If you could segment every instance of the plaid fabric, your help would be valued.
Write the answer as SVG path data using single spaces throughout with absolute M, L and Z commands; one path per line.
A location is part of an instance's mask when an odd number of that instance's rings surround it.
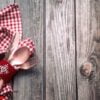
M 12 88 L 10 84 L 6 84 L 2 89 L 0 92 L 0 100 L 9 100 L 9 99 L 6 94 L 13 92 Z
M 0 26 L 6 27 L 10 29 L 14 32 L 16 33 L 19 32 L 19 35 L 20 33 L 22 37 L 22 25 L 21 16 L 20 12 L 19 7 L 17 4 L 13 4 L 11 5 L 10 5 L 5 8 L 1 10 L 0 11 Z
M 13 39 L 14 39 L 14 33 L 8 29 L 4 27 L 0 27 L 0 54 L 6 52 L 7 52 L 7 51 L 11 44 Z
M 15 33 L 20 34 L 20 40 L 22 36 L 22 24 L 20 12 L 19 8 L 17 4 L 12 4 L 14 5 L 10 5 L 5 8 L 1 10 L 0 11 L 0 53 L 2 53 L 6 52 L 9 47 L 11 44 L 14 37 Z
M 0 93 L 0 95 L 4 95 L 5 94 L 13 91 L 11 85 L 10 84 L 6 84 L 2 89 Z

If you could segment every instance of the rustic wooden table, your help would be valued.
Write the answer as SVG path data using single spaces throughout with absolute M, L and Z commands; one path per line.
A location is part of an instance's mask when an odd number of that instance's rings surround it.
M 0 0 L 0 8 L 6 7 L 6 5 L 13 3 L 18 3 L 20 7 L 22 16 L 23 26 L 23 33 L 25 37 L 27 36 L 32 37 L 36 45 L 36 51 L 38 55 L 39 61 L 38 66 L 32 69 L 33 70 L 23 71 L 21 72 L 16 76 L 14 80 L 13 87 L 16 92 L 14 93 L 13 100 L 99 100 L 100 94 L 100 84 L 99 80 L 100 76 L 95 74 L 95 78 L 91 79 L 91 80 L 82 76 L 80 73 L 80 68 L 81 64 L 85 62 L 89 56 L 93 51 L 95 47 L 95 44 L 94 37 L 99 39 L 100 37 L 100 0 Z M 98 46 L 100 45 L 99 43 Z

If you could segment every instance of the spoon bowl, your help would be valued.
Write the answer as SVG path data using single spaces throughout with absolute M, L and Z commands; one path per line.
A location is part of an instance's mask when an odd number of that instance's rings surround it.
M 11 65 L 14 65 L 12 66 L 16 65 L 20 65 L 26 62 L 30 56 L 31 53 L 27 47 L 22 47 L 18 49 L 17 49 L 13 55 L 11 60 L 10 61 Z

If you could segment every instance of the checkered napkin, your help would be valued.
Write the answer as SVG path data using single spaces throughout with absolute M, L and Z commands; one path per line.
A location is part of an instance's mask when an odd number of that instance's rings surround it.
M 10 29 L 11 30 L 16 33 L 19 32 L 19 33 L 22 37 L 22 25 L 21 16 L 20 12 L 19 7 L 17 4 L 14 4 L 10 5 L 5 8 L 1 10 L 0 11 L 0 26 L 6 27 Z
M 6 84 L 2 89 L 0 93 L 0 100 L 9 100 L 8 93 L 9 93 L 13 92 L 12 88 L 10 84 Z
M 5 8 L 1 10 L 0 11 L 0 53 L 3 53 L 7 51 L 7 50 L 11 44 L 15 34 L 16 34 L 16 33 L 20 35 L 20 40 L 22 36 L 22 24 L 20 12 L 19 8 L 17 4 L 13 4 L 11 5 L 10 5 Z
M 29 49 L 31 52 L 31 54 L 34 53 L 35 49 L 35 46 L 32 40 L 28 38 L 23 40 L 21 40 L 22 38 L 22 25 L 21 16 L 20 12 L 19 7 L 17 4 L 14 4 L 10 5 L 5 8 L 1 10 L 0 11 L 0 54 L 5 53 L 6 53 L 12 44 L 17 33 L 18 37 L 19 35 L 18 48 L 24 47 L 24 46 L 28 48 L 29 48 Z M 12 87 L 10 85 L 6 84 L 5 87 L 2 88 L 2 90 L 0 90 L 0 95 L 3 96 L 1 95 L 6 95 L 7 93 L 12 92 Z M 2 100 L 8 100 L 7 96 L 4 96 L 6 97 Z M 16 48 L 16 45 L 15 46 Z
M 0 27 L 0 54 L 6 52 L 7 52 L 7 50 L 10 46 L 15 34 L 11 31 L 5 27 Z
M 0 91 L 0 95 L 7 94 L 5 93 L 12 92 L 13 91 L 11 86 L 12 85 L 8 84 L 7 85 L 3 87 L 1 93 Z

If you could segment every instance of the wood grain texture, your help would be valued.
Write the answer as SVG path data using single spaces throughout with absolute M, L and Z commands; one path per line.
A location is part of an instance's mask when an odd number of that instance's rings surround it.
M 96 19 L 95 6 L 95 1 L 93 0 L 83 0 L 85 1 L 80 0 L 76 0 L 76 36 L 77 52 L 77 74 L 78 78 L 77 76 L 78 84 L 77 83 L 78 87 L 78 100 L 96 100 L 95 93 L 95 79 L 89 80 L 91 79 L 85 78 L 81 75 L 80 74 L 80 68 L 83 63 L 88 60 L 88 58 L 94 50 L 95 46 L 95 42 L 94 39 L 95 35 L 97 32 L 97 23 Z
M 5 7 L 10 4 L 14 3 L 14 0 L 0 0 L 0 9 L 1 9 Z
M 46 100 L 76 100 L 76 84 L 75 67 L 75 39 L 74 14 L 74 0 L 46 0 Z
M 0 0 L 0 8 L 4 8 L 7 5 L 15 2 L 19 4 L 21 10 L 22 16 L 23 28 L 23 32 L 24 38 L 27 37 L 31 37 L 34 41 L 36 45 L 36 50 L 39 61 L 38 65 L 34 68 L 27 71 L 20 71 L 18 75 L 15 77 L 13 87 L 15 92 L 16 91 L 13 96 L 13 100 L 99 100 L 100 98 L 100 46 L 100 0 Z M 80 73 L 80 68 L 82 64 L 86 61 L 87 61 L 90 56 L 90 55 L 95 52 L 95 59 L 98 66 L 97 71 L 92 79 L 83 77 Z M 44 9 L 45 3 L 44 5 L 44 1 L 46 4 L 46 9 Z M 43 69 L 44 71 L 46 70 L 47 71 L 43 73 Z M 43 74 L 45 75 L 43 78 Z M 46 91 L 44 90 L 46 87 Z M 46 30 L 46 33 L 42 33 L 45 32 Z M 94 57 L 94 55 L 91 56 Z M 43 97 L 46 96 L 46 98 Z M 46 76 L 46 81 L 45 79 Z M 44 87 L 42 86 L 45 85 Z
M 96 44 L 95 47 L 94 54 L 95 52 L 95 57 L 96 59 L 95 60 L 97 65 L 96 72 L 96 80 L 95 89 L 96 93 L 95 91 L 96 99 L 97 100 L 99 100 L 100 98 L 100 0 L 96 0 L 95 3 L 95 11 L 96 23 L 96 27 L 97 25 L 96 30 L 97 31 L 94 37 L 95 37 L 95 39 L 96 43 L 94 44 Z
M 30 37 L 34 40 L 36 47 L 36 51 L 39 61 L 38 65 L 34 68 L 27 71 L 21 71 L 16 77 L 14 81 L 14 90 L 18 92 L 15 92 L 14 95 L 13 100 L 42 100 L 43 98 L 42 99 L 43 89 L 43 0 L 15 0 L 15 2 L 19 4 L 21 10 L 23 26 L 23 32 L 24 38 L 26 37 Z

